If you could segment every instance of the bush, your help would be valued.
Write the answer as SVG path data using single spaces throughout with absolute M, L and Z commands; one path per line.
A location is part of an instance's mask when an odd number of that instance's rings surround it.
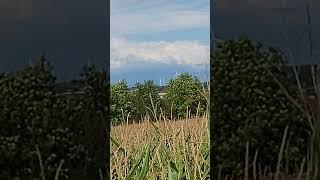
M 222 174 L 227 174 L 244 175 L 246 142 L 250 143 L 249 150 L 251 163 L 255 151 L 259 151 L 258 161 L 263 168 L 269 166 L 274 170 L 280 148 L 281 140 L 286 126 L 289 126 L 288 136 L 290 140 L 288 148 L 285 151 L 285 163 L 291 173 L 307 154 L 308 135 L 310 131 L 307 120 L 303 117 L 300 111 L 290 102 L 285 94 L 279 87 L 272 77 L 269 72 L 279 79 L 293 96 L 296 91 L 293 84 L 289 84 L 288 76 L 285 70 L 285 61 L 280 52 L 272 48 L 266 49 L 260 44 L 253 43 L 244 36 L 235 41 L 231 40 L 218 45 L 212 57 L 211 65 L 212 91 L 212 118 L 214 122 L 214 138 L 213 147 L 215 154 L 213 166 L 215 172 L 218 173 L 219 166 L 223 165 L 222 170 Z

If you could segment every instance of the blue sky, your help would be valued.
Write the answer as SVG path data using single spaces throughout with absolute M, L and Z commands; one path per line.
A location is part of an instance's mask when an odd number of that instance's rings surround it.
M 111 82 L 116 82 L 124 78 L 129 85 L 133 85 L 137 82 L 142 82 L 145 80 L 154 80 L 158 85 L 161 79 L 168 80 L 177 74 L 185 72 L 195 75 L 204 80 L 209 79 L 209 44 L 210 38 L 209 34 L 210 18 L 210 13 L 209 0 L 115 0 L 111 0 L 111 25 L 110 29 L 111 45 L 110 63 L 111 73 Z

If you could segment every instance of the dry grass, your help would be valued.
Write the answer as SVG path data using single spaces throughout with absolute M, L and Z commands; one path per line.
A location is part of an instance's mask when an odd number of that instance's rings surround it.
M 111 165 L 112 179 L 130 179 L 129 176 L 136 180 L 138 176 L 144 173 L 143 168 L 147 170 L 145 178 L 150 179 L 209 179 L 209 152 L 207 130 L 207 122 L 205 118 L 198 118 L 196 119 L 191 119 L 175 121 L 164 120 L 157 122 L 151 122 L 147 121 L 139 124 L 125 124 L 118 126 L 112 127 L 111 135 L 113 138 L 112 146 Z M 146 155 L 146 147 L 150 147 L 150 151 L 147 157 L 148 161 L 141 161 L 142 154 Z M 135 166 L 135 163 L 140 165 Z

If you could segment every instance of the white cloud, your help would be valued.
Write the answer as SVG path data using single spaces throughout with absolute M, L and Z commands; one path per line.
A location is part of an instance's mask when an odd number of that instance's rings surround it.
M 200 43 L 196 41 L 178 41 L 168 42 L 164 41 L 150 42 L 140 42 L 130 41 L 125 38 L 111 38 L 111 63 L 110 65 L 112 70 L 124 67 L 133 61 L 136 63 L 138 62 L 143 63 L 153 63 L 176 64 L 180 64 L 194 66 L 204 65 L 209 63 L 209 47 Z
M 209 45 L 204 45 L 196 41 L 176 41 L 173 39 L 169 41 L 154 41 L 144 42 L 128 40 L 128 35 L 138 35 L 172 31 L 186 31 L 189 29 L 200 28 L 209 30 L 210 19 L 209 0 L 159 0 L 155 1 L 145 0 L 111 0 L 111 16 L 110 21 L 111 29 L 111 55 L 110 66 L 112 70 L 129 68 L 133 65 L 144 64 L 152 64 L 161 63 L 166 64 L 189 65 L 195 67 L 209 63 Z

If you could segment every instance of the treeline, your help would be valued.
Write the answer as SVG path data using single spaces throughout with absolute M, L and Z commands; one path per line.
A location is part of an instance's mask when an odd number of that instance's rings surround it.
M 101 173 L 106 176 L 107 164 L 106 157 L 108 148 L 105 146 L 107 139 L 106 124 L 105 119 L 108 94 L 106 92 L 108 87 L 104 72 L 92 66 L 84 68 L 81 74 L 81 79 L 87 87 L 84 97 L 77 97 L 73 96 L 67 97 L 57 95 L 54 89 L 56 80 L 53 74 L 53 69 L 43 56 L 40 60 L 29 66 L 24 69 L 13 72 L 0 75 L 0 164 L 1 168 L 0 175 L 0 179 L 53 179 L 57 175 L 61 180 L 66 179 L 99 179 Z
M 163 97 L 161 97 L 154 81 L 148 80 L 141 84 L 140 83 L 136 84 L 133 90 L 129 90 L 127 83 L 123 80 L 115 84 L 111 85 L 111 119 L 113 124 L 119 124 L 124 122 L 141 121 L 148 117 L 154 120 L 160 120 L 165 118 L 170 119 L 175 119 L 188 118 L 205 115 L 207 106 L 208 90 L 206 86 L 205 88 L 198 78 L 185 73 L 175 78 L 170 80 L 165 87 Z

